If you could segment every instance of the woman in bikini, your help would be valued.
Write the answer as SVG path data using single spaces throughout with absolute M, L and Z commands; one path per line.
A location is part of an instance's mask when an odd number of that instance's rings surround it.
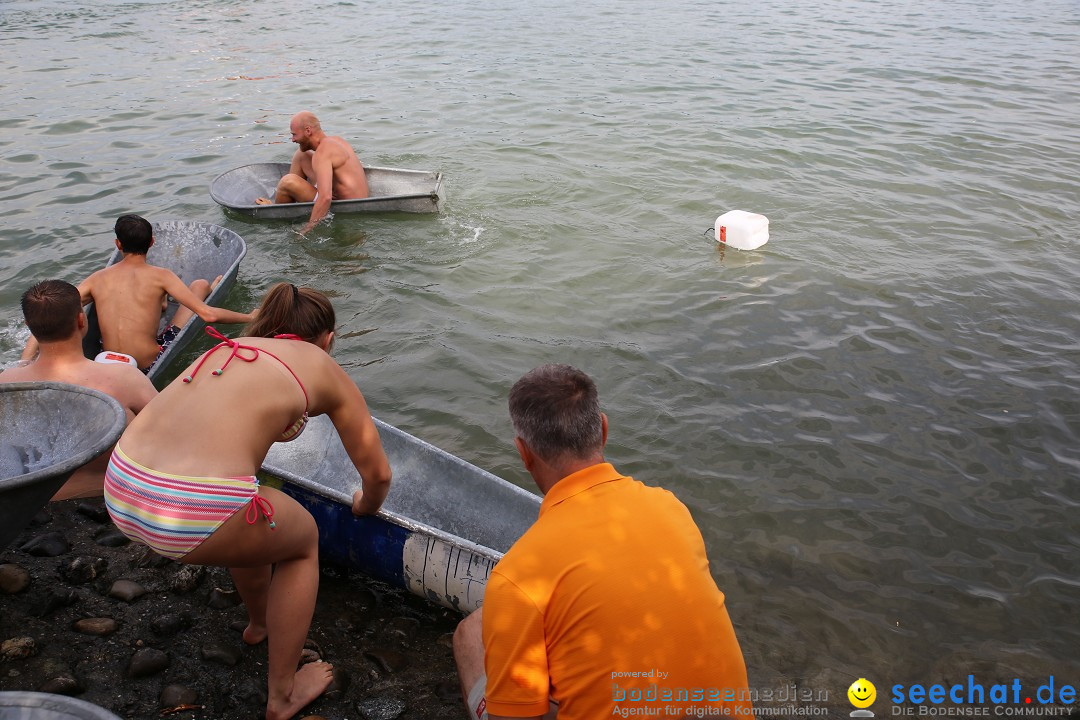
M 255 476 L 272 443 L 297 437 L 309 416 L 328 414 L 362 479 L 362 489 L 354 494 L 353 513 L 375 514 L 389 491 L 391 471 L 365 400 L 352 380 L 328 353 L 335 330 L 335 312 L 325 295 L 281 282 L 270 290 L 244 337 L 229 341 L 207 327 L 207 332 L 223 340 L 190 366 L 141 411 L 119 438 L 105 479 L 105 499 L 114 523 L 131 538 L 144 542 L 159 553 L 185 563 L 228 567 L 250 617 L 242 639 L 252 645 L 268 639 L 268 720 L 290 718 L 321 694 L 333 680 L 331 665 L 313 662 L 297 669 L 315 605 L 319 576 L 316 521 L 294 500 L 276 489 L 260 487 Z

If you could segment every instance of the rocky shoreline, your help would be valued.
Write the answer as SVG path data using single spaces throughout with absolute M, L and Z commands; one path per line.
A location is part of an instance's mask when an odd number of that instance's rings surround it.
M 185 565 L 162 558 L 122 536 L 110 522 L 101 499 L 52 502 L 10 546 L 0 552 L 0 691 L 23 690 L 71 695 L 100 706 L 124 718 L 238 719 L 262 718 L 266 696 L 266 645 L 246 646 L 240 638 L 247 617 L 226 569 Z M 451 650 L 451 636 L 460 616 L 399 589 L 325 565 L 304 660 L 322 659 L 335 665 L 335 681 L 330 690 L 304 710 L 300 717 L 374 720 L 455 718 L 464 717 Z

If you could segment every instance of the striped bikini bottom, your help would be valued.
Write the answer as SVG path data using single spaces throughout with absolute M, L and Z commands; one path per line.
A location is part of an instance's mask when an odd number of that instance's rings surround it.
M 217 478 L 213 477 L 191 477 L 155 471 L 131 460 L 117 445 L 112 453 L 104 481 L 104 500 L 114 524 L 129 538 L 143 542 L 160 555 L 178 560 L 195 549 L 227 520 L 248 504 L 246 520 L 253 525 L 262 512 L 274 529 L 273 509 L 269 502 L 257 494 L 258 480 L 253 476 Z

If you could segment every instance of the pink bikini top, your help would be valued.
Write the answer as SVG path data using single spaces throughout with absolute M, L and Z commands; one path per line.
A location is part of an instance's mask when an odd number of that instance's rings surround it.
M 219 344 L 205 353 L 193 370 L 191 374 L 183 379 L 183 383 L 190 383 L 199 370 L 214 352 L 223 347 L 231 348 L 230 356 L 221 367 L 212 372 L 212 376 L 220 376 L 234 357 L 246 362 L 253 362 L 262 354 L 266 354 L 279 362 L 294 377 L 305 397 L 305 411 L 299 418 L 284 429 L 279 438 L 278 442 L 287 442 L 293 440 L 301 434 L 307 425 L 309 400 L 306 390 L 298 377 L 286 363 L 269 351 L 248 345 L 244 345 L 226 337 L 220 333 L 213 326 L 206 326 L 205 333 L 220 340 Z M 285 339 L 303 341 L 300 337 L 294 334 L 280 334 L 273 337 L 277 339 Z M 242 351 L 249 351 L 251 355 L 244 355 Z

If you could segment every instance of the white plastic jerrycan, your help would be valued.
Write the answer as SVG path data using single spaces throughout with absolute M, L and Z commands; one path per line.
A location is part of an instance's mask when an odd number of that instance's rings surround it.
M 721 215 L 716 219 L 714 227 L 716 240 L 731 247 L 742 250 L 754 250 L 765 244 L 769 240 L 768 219 L 763 215 L 740 210 L 732 210 Z

